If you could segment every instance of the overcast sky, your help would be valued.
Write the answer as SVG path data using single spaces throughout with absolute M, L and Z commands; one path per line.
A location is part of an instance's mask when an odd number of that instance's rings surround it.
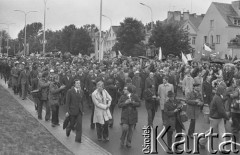
M 205 14 L 212 1 L 213 0 L 102 0 L 103 4 L 102 9 L 103 14 L 111 18 L 112 20 L 112 25 L 119 25 L 119 23 L 123 21 L 125 17 L 133 17 L 139 20 L 141 20 L 144 24 L 150 22 L 151 16 L 150 9 L 146 7 L 139 4 L 140 2 L 146 4 L 152 8 L 153 16 L 153 21 L 160 20 L 164 20 L 167 16 L 167 11 L 185 11 L 189 10 L 190 13 Z M 57 30 L 62 29 L 65 25 L 75 24 L 78 28 L 86 24 L 96 24 L 99 28 L 100 22 L 100 0 L 47 0 L 47 4 L 46 29 Z M 15 23 L 14 25 L 10 25 L 10 34 L 11 38 L 16 38 L 20 30 L 24 28 L 24 14 L 20 12 L 16 12 L 13 10 L 34 11 L 39 11 L 36 13 L 31 13 L 27 15 L 27 24 L 30 24 L 34 22 L 43 22 L 44 8 L 44 0 L 0 0 L 0 23 Z M 107 30 L 111 26 L 111 22 L 108 18 L 102 17 L 102 29 Z M 231 3 L 231 0 L 216 0 L 213 2 Z M 0 29 L 4 29 L 6 26 L 1 24 Z

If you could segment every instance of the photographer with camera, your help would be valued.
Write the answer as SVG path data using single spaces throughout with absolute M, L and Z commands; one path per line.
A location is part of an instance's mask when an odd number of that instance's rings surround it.
M 170 154 L 174 153 L 173 152 L 172 147 L 171 149 L 172 143 L 172 136 L 174 131 L 176 130 L 176 133 L 182 133 L 182 130 L 185 130 L 183 123 L 180 116 L 180 111 L 181 111 L 183 106 L 180 104 L 178 104 L 177 100 L 174 99 L 175 94 L 171 91 L 168 91 L 167 95 L 168 97 L 168 99 L 164 106 L 164 112 L 166 120 L 166 130 L 169 126 L 170 128 L 167 133 L 167 143 L 169 148 L 168 148 L 167 152 Z M 178 136 L 175 140 L 175 142 L 179 141 L 182 139 L 179 137 Z M 176 149 L 180 149 L 179 146 L 178 148 L 174 148 Z

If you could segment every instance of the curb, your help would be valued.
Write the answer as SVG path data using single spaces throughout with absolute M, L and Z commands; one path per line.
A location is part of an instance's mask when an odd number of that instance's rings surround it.
M 52 129 L 51 131 L 46 124 L 42 121 L 38 120 L 35 113 L 36 113 L 34 109 L 34 102 L 32 101 L 27 97 L 27 99 L 23 101 L 25 102 L 28 102 L 33 105 L 31 110 L 26 108 L 27 105 L 22 103 L 24 102 L 19 98 L 15 95 L 13 93 L 4 82 L 1 78 L 0 80 L 0 85 L 2 85 L 4 89 L 8 91 L 13 98 L 18 101 L 19 104 L 27 111 L 42 125 L 59 141 L 68 149 L 75 154 L 82 154 L 105 155 L 110 155 L 112 154 L 97 144 L 89 138 L 86 135 L 82 134 L 82 143 L 77 147 L 83 150 L 83 152 L 80 151 L 75 149 L 75 151 L 71 148 L 76 146 L 71 146 L 67 145 L 59 139 L 60 138 L 55 135 Z M 62 125 L 64 120 L 60 119 L 59 120 L 60 124 Z M 90 151 L 87 147 L 91 148 L 91 150 Z M 45 111 L 43 108 L 43 113 L 45 113 Z M 86 148 L 82 148 L 82 147 L 87 146 Z M 94 152 L 90 153 L 92 149 L 93 151 Z M 69 141 L 69 143 L 73 143 L 71 142 Z M 51 126 L 50 124 L 49 126 Z M 49 125 L 49 122 L 48 123 Z M 65 134 L 64 135 L 65 137 Z M 71 140 L 72 142 L 72 139 Z M 88 151 L 90 152 L 87 152 Z

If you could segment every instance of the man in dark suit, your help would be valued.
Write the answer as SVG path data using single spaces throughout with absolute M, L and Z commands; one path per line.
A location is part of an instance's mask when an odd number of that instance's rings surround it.
M 67 138 L 70 134 L 71 130 L 73 130 L 75 126 L 76 132 L 75 142 L 77 142 L 81 143 L 82 129 L 82 124 L 83 106 L 83 98 L 84 94 L 81 88 L 80 80 L 76 79 L 74 82 L 74 87 L 73 87 L 67 91 L 66 99 L 66 103 L 67 111 L 66 116 L 69 116 L 70 118 L 70 125 L 66 128 L 66 132 Z
M 213 89 L 211 81 L 211 76 L 207 76 L 206 78 L 207 79 L 203 81 L 202 91 L 204 104 L 206 104 L 210 105 L 210 103 L 212 99 L 213 96 L 212 91 Z
M 27 65 L 21 73 L 20 72 L 19 83 L 21 87 L 22 95 L 22 100 L 25 100 L 27 95 L 28 88 L 30 81 L 30 77 L 29 68 Z
M 71 89 L 72 85 L 73 85 L 73 81 L 70 70 L 68 70 L 66 76 L 64 76 L 61 82 L 62 84 L 66 86 L 64 91 L 63 92 L 64 100 L 64 104 L 66 104 L 66 95 L 68 90 Z

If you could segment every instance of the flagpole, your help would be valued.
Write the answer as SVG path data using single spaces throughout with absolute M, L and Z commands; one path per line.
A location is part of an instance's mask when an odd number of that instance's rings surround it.
M 99 39 L 99 57 L 98 55 L 99 59 L 99 63 L 101 61 L 102 49 L 102 43 L 101 38 L 102 36 L 101 32 L 102 28 L 102 0 L 100 0 L 100 28 L 99 32 L 100 30 Z

